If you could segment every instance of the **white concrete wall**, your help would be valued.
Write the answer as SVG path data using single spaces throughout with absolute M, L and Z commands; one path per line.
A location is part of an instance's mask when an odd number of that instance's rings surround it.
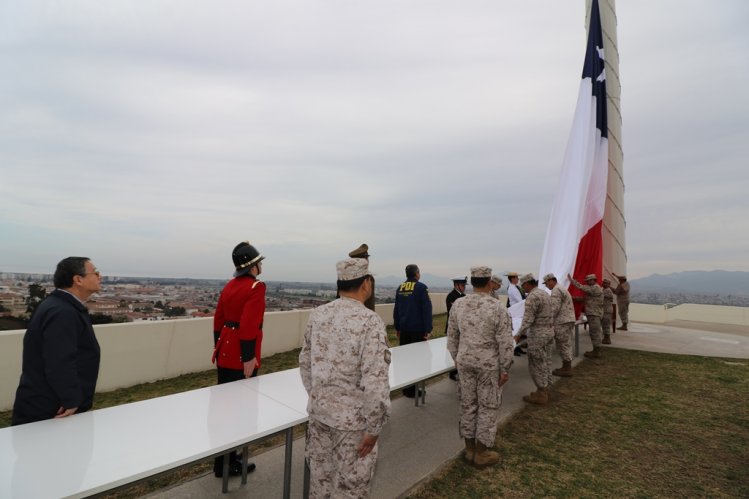
M 749 308 L 745 307 L 719 306 L 694 304 L 682 304 L 667 310 L 667 320 L 682 320 L 723 324 L 745 325 L 749 325 Z
M 663 305 L 655 305 L 631 303 L 629 309 L 629 317 L 631 321 L 637 321 L 655 323 L 664 323 L 667 319 L 666 311 L 667 311 Z
M 22 355 L 22 343 L 24 330 L 13 330 L 9 331 L 0 331 L 0 410 L 7 410 L 11 408 L 13 402 L 21 371 Z
M 211 359 L 213 344 L 213 318 L 200 319 L 183 319 L 102 325 L 95 326 L 95 332 L 101 347 L 102 356 L 97 391 L 108 391 L 118 388 L 175 377 L 184 374 L 212 369 Z M 264 319 L 263 356 L 268 356 L 300 347 L 307 322 L 311 310 L 267 312 Z M 21 370 L 23 330 L 0 331 L 0 410 L 11 409 Z M 378 304 L 376 310 L 386 324 L 392 324 L 393 304 Z M 432 295 L 434 314 L 445 313 L 445 293 L 436 293 Z
M 102 351 L 101 366 L 97 390 L 104 391 L 211 369 L 211 358 L 213 343 L 212 318 L 154 321 L 94 326 Z M 667 309 L 660 305 L 630 304 L 631 321 L 661 323 L 673 320 L 685 320 L 726 324 L 749 325 L 749 308 L 687 304 Z M 264 323 L 263 355 L 267 356 L 299 348 L 311 309 L 291 311 L 266 313 Z M 11 408 L 21 369 L 23 330 L 0 331 L 0 411 Z M 445 293 L 431 293 L 434 315 L 445 313 Z M 376 311 L 387 325 L 392 324 L 393 304 L 379 304 Z

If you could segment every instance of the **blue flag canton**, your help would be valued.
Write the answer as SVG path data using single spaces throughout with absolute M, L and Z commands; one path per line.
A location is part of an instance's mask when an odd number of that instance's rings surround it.
M 602 30 L 601 23 L 598 0 L 592 0 L 591 12 L 586 51 L 582 75 L 582 78 L 590 78 L 592 82 L 592 93 L 596 100 L 596 126 L 601 132 L 602 137 L 607 137 L 607 114 L 606 107 L 607 103 L 606 88 L 606 79 Z

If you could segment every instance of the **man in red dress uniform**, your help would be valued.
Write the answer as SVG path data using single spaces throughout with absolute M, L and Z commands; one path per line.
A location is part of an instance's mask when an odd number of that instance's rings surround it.
M 235 267 L 234 278 L 226 284 L 220 295 L 214 318 L 214 340 L 215 344 L 213 359 L 217 366 L 218 385 L 255 376 L 260 368 L 263 316 L 264 318 L 266 285 L 256 277 L 262 272 L 262 261 L 265 257 L 261 255 L 255 247 L 246 242 L 241 242 L 232 251 L 232 257 Z M 229 474 L 233 476 L 240 475 L 242 471 L 241 460 L 235 451 L 230 454 Z M 219 456 L 214 463 L 214 473 L 217 478 L 223 476 L 223 456 Z M 255 470 L 255 465 L 251 462 L 248 466 L 248 472 Z

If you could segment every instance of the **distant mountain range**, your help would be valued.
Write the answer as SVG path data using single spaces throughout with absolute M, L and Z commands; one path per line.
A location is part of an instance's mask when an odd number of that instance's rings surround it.
M 656 274 L 643 278 L 631 280 L 630 282 L 633 293 L 653 293 L 672 294 L 677 293 L 695 295 L 722 295 L 749 296 L 749 272 L 737 271 L 718 271 L 687 271 L 668 274 Z M 449 278 L 428 274 L 422 274 L 421 281 L 431 288 L 445 288 L 449 289 L 453 286 Z M 382 286 L 397 286 L 405 280 L 405 276 L 376 276 L 377 283 Z
M 650 276 L 630 281 L 632 293 L 680 293 L 700 295 L 730 295 L 749 296 L 749 272 L 715 270 L 717 271 L 687 271 L 663 275 L 659 274 L 654 274 Z

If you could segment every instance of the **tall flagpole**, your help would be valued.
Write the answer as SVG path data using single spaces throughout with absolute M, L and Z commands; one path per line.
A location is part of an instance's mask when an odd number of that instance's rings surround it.
M 619 67 L 619 55 L 617 37 L 617 22 L 615 6 L 615 0 L 599 0 L 599 6 L 605 50 L 608 128 L 608 154 L 609 166 L 607 184 L 607 195 L 604 214 L 602 235 L 603 243 L 603 277 L 613 277 L 612 272 L 621 275 L 627 275 L 626 226 L 624 199 L 623 145 L 621 134 L 621 89 Z M 589 19 L 591 0 L 586 0 L 586 27 Z

